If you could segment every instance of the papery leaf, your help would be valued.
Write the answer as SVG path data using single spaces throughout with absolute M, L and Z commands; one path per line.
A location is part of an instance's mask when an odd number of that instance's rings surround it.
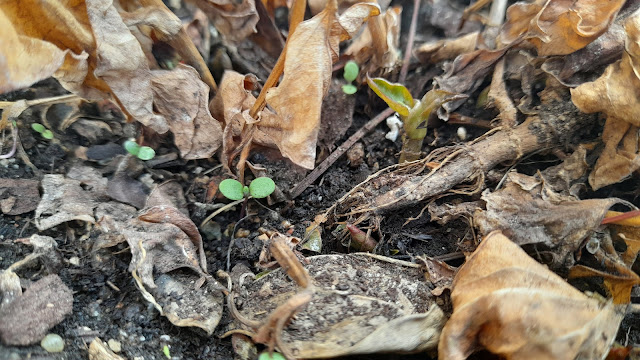
M 493 232 L 487 236 L 456 274 L 452 287 L 453 314 L 443 329 L 438 348 L 440 359 L 460 360 L 483 348 L 504 358 L 511 359 L 573 359 L 577 358 L 602 359 L 607 353 L 614 339 L 624 314 L 617 311 L 611 302 L 603 302 L 585 295 L 568 284 L 560 277 L 530 257 L 519 247 L 499 232 Z
M 609 295 L 613 300 L 613 304 L 629 304 L 631 301 L 631 291 L 634 285 L 640 284 L 640 277 L 632 271 L 625 267 L 618 267 L 623 272 L 619 274 L 614 274 L 598 270 L 581 265 L 577 265 L 570 269 L 569 278 L 600 277 L 603 279 L 603 283 Z
M 444 90 L 440 90 L 432 89 L 425 94 L 422 99 L 420 103 L 428 104 L 427 108 L 419 115 L 421 119 L 427 120 L 431 112 L 437 109 L 445 103 L 452 101 L 457 99 L 466 98 L 466 96 L 453 93 Z
M 269 89 L 266 96 L 268 105 L 276 111 L 277 118 L 262 111 L 259 129 L 273 139 L 282 154 L 298 165 L 311 170 L 315 164 L 315 153 L 323 98 L 328 92 L 332 75 L 332 63 L 337 60 L 339 53 L 339 42 L 350 38 L 369 17 L 379 14 L 379 6 L 371 3 L 357 3 L 346 10 L 342 15 L 338 15 L 335 0 L 331 0 L 323 12 L 299 24 L 287 43 L 283 78 L 278 87 Z
M 380 98 L 386 102 L 388 106 L 402 116 L 407 117 L 414 104 L 414 100 L 407 88 L 403 85 L 395 83 L 391 83 L 382 78 L 376 78 L 372 79 L 367 76 L 367 82 L 370 87 Z

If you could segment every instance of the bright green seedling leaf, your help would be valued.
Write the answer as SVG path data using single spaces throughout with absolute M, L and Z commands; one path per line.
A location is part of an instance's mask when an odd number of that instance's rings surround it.
M 350 82 L 354 81 L 357 77 L 359 72 L 359 68 L 356 62 L 352 60 L 350 60 L 345 64 L 344 69 L 344 74 L 343 76 L 346 81 Z
M 37 123 L 33 123 L 31 126 L 33 130 L 41 134 L 45 131 L 48 130 L 41 124 Z
M 231 200 L 240 200 L 244 198 L 243 185 L 238 181 L 234 179 L 226 179 L 219 183 L 219 189 L 222 194 L 227 198 Z
M 270 195 L 275 189 L 275 184 L 271 178 L 265 177 L 258 177 L 251 182 L 249 186 L 249 191 L 252 197 L 257 198 L 264 198 Z
M 155 150 L 147 146 L 141 146 L 139 150 L 137 156 L 139 159 L 144 160 L 150 160 L 154 158 L 155 156 Z
M 244 196 L 248 196 L 250 192 L 249 187 L 247 186 L 243 186 L 243 190 L 242 188 Z
M 395 111 L 401 116 L 405 117 L 409 115 L 410 110 L 414 107 L 414 100 L 406 87 L 400 84 L 395 83 L 391 83 L 382 78 L 376 78 L 372 79 L 367 76 L 367 82 L 370 87 L 380 98 L 386 102 L 389 107 Z
M 128 140 L 123 143 L 123 146 L 131 155 L 136 156 L 138 155 L 140 148 L 140 147 L 135 141 L 131 140 Z
M 164 345 L 163 348 L 163 352 L 165 356 L 169 359 L 171 359 L 170 350 L 168 346 L 169 345 Z
M 54 135 L 50 130 L 46 129 L 41 134 L 42 137 L 49 140 L 53 139 Z
M 258 360 L 286 360 L 286 358 L 281 354 L 277 352 L 272 352 L 274 353 L 270 354 L 268 352 L 264 352 L 260 354 Z
M 357 92 L 357 88 L 355 85 L 351 84 L 344 84 L 346 85 L 342 85 L 342 89 L 345 94 L 350 95 L 354 94 Z

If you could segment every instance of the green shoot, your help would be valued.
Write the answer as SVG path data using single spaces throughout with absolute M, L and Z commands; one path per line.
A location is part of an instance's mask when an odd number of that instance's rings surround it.
M 353 94 L 357 91 L 357 87 L 351 83 L 357 78 L 359 72 L 359 68 L 356 62 L 351 60 L 345 64 L 343 78 L 349 83 L 342 86 L 343 92 L 349 95 Z
M 460 95 L 441 90 L 437 90 L 433 89 L 426 93 L 421 100 L 414 99 L 406 87 L 401 84 L 391 83 L 382 78 L 378 78 L 372 79 L 367 76 L 367 82 L 371 89 L 383 100 L 387 103 L 389 107 L 397 112 L 403 122 L 403 127 L 405 131 L 403 138 L 403 145 L 399 162 L 401 163 L 420 159 L 423 140 L 427 133 L 427 128 L 426 124 L 432 112 L 439 108 L 442 104 L 454 100 L 461 99 Z
M 269 352 L 264 352 L 259 355 L 258 360 L 286 360 L 286 358 L 281 354 L 277 352 L 273 352 L 272 354 L 269 354 Z
M 227 198 L 231 200 L 240 200 L 249 196 L 256 198 L 264 198 L 270 195 L 275 189 L 275 184 L 272 179 L 265 177 L 260 177 L 253 180 L 248 187 L 243 185 L 238 181 L 234 179 L 226 179 L 219 183 L 219 191 Z
M 164 345 L 163 348 L 163 354 L 169 359 L 171 359 L 170 350 L 168 345 Z
M 123 147 L 132 155 L 137 157 L 142 160 L 152 160 L 155 156 L 155 150 L 147 146 L 140 146 L 132 139 L 123 142 Z
M 55 137 L 54 136 L 53 132 L 48 129 L 41 124 L 37 123 L 33 123 L 31 126 L 33 130 L 41 134 L 42 137 L 46 139 L 51 140 Z

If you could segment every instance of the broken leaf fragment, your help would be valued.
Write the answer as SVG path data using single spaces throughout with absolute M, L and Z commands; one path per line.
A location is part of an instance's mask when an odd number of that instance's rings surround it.
M 439 345 L 439 359 L 465 359 L 474 352 L 483 349 L 508 359 L 550 359 L 567 358 L 602 359 L 607 354 L 616 334 L 623 315 L 611 302 L 604 302 L 586 295 L 572 287 L 561 278 L 528 256 L 521 248 L 499 232 L 493 232 L 487 236 L 456 274 L 451 295 L 454 311 L 444 328 Z

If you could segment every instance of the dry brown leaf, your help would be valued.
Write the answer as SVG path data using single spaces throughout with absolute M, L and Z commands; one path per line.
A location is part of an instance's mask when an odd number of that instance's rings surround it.
M 603 303 L 587 296 L 572 287 L 561 278 L 531 258 L 519 247 L 499 232 L 493 232 L 486 237 L 457 273 L 453 284 L 452 299 L 454 311 L 444 328 L 438 348 L 440 359 L 454 360 L 465 359 L 472 353 L 483 348 L 506 359 L 600 359 L 605 357 L 614 339 L 624 313 L 616 311 L 612 302 Z
M 558 55 L 565 55 L 581 49 L 593 41 L 606 31 L 609 25 L 614 19 L 625 1 L 621 0 L 606 1 L 596 0 L 537 0 L 532 3 L 519 2 L 509 7 L 507 11 L 507 20 L 502 29 L 500 36 L 503 43 L 508 44 L 523 36 L 536 47 L 539 56 Z
M 208 105 L 209 101 L 209 87 L 201 81 L 196 70 L 189 66 L 180 64 L 177 68 L 170 71 L 164 70 L 152 70 L 152 85 L 154 96 L 153 102 L 157 111 L 165 116 L 169 127 L 174 136 L 174 141 L 180 152 L 182 158 L 190 160 L 211 157 L 222 144 L 222 128 L 219 122 L 211 116 Z
M 263 111 L 259 125 L 260 130 L 273 139 L 282 154 L 298 165 L 311 170 L 315 164 L 315 151 L 320 122 L 322 100 L 327 93 L 330 85 L 332 73 L 332 64 L 337 60 L 339 52 L 339 42 L 351 38 L 360 27 L 368 18 L 380 14 L 380 9 L 376 4 L 366 3 L 358 3 L 346 10 L 342 15 L 337 15 L 337 1 L 332 0 L 322 12 L 310 19 L 299 24 L 294 33 L 289 39 L 287 44 L 283 78 L 278 87 L 269 89 L 267 93 L 267 103 L 274 109 L 278 116 L 274 117 Z
M 21 35 L 17 33 L 10 21 L 2 10 L 0 4 L 0 27 L 3 31 L 0 37 L 0 93 L 3 93 L 27 87 L 38 81 L 45 79 L 53 75 L 56 70 L 61 66 L 68 52 L 60 49 L 53 44 L 39 39 Z
M 581 265 L 577 265 L 570 269 L 569 278 L 598 277 L 603 278 L 603 283 L 608 295 L 612 298 L 614 304 L 627 304 L 631 303 L 631 291 L 634 286 L 640 284 L 640 278 L 636 273 L 625 267 L 619 267 L 620 273 L 611 273 L 598 270 Z
M 93 223 L 95 220 L 93 214 L 93 210 L 97 205 L 96 194 L 91 191 L 84 190 L 81 186 L 81 181 L 66 178 L 62 175 L 45 175 L 42 181 L 43 194 L 42 199 L 36 209 L 35 218 L 35 224 L 40 231 L 45 230 L 71 220 L 78 220 Z
M 224 35 L 227 40 L 235 42 L 240 42 L 256 31 L 256 25 L 259 19 L 254 0 L 242 0 L 238 1 L 226 0 L 187 0 L 193 3 L 205 13 L 219 32 Z
M 352 57 L 358 63 L 362 73 L 376 74 L 380 75 L 392 71 L 400 58 L 399 46 L 400 24 L 402 7 L 393 7 L 388 9 L 382 14 L 375 18 L 370 20 L 358 37 L 355 38 L 351 44 L 343 53 Z M 373 34 L 371 30 L 372 26 L 377 26 L 378 29 L 375 35 L 380 35 L 381 39 L 373 39 Z
M 629 176 L 640 167 L 640 155 L 638 155 L 638 127 L 640 127 L 640 99 L 637 95 L 637 90 L 640 86 L 640 12 L 636 12 L 625 21 L 627 36 L 624 52 L 621 59 L 607 68 L 602 76 L 593 82 L 587 83 L 571 90 L 572 100 L 581 111 L 589 113 L 594 112 L 604 112 L 607 116 L 607 120 L 602 137 L 605 147 L 589 178 L 590 185 L 596 190 L 602 187 L 618 182 Z
M 582 245 L 583 240 L 596 229 L 598 228 L 608 209 L 619 201 L 615 198 L 601 199 L 578 200 L 572 197 L 555 193 L 543 180 L 511 172 L 508 176 L 508 182 L 503 189 L 493 192 L 485 191 L 482 196 L 486 203 L 486 211 L 476 211 L 474 218 L 476 224 L 482 234 L 488 234 L 495 230 L 501 230 L 515 243 L 520 245 L 538 243 L 552 249 L 551 267 L 564 266 L 571 266 L 574 262 L 573 255 Z
M 40 200 L 38 189 L 39 183 L 37 180 L 29 179 L 12 179 L 0 178 L 0 210 L 3 214 L 10 215 L 18 215 L 35 210 Z
M 434 64 L 446 60 L 455 59 L 457 56 L 474 51 L 478 42 L 480 32 L 471 32 L 471 33 L 452 39 L 446 39 L 428 43 L 422 45 L 414 51 L 415 56 L 423 63 L 427 63 Z

